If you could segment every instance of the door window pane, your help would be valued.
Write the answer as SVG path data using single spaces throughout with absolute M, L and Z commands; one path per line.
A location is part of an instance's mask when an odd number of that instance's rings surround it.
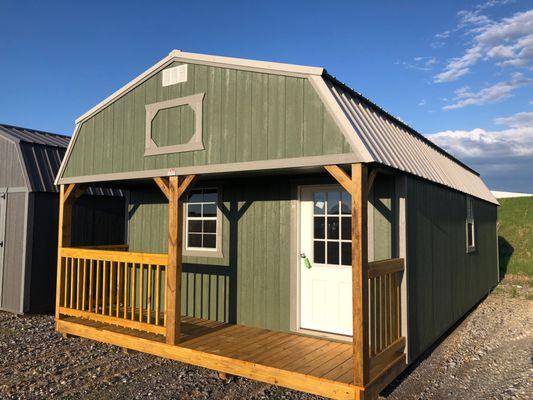
M 314 238 L 317 239 L 324 239 L 325 237 L 325 217 L 314 217 Z
M 331 239 L 339 239 L 339 218 L 337 217 L 328 217 L 327 220 L 327 236 L 328 240 Z
M 343 217 L 341 218 L 342 222 L 342 230 L 341 239 L 346 240 L 351 240 L 351 217 Z
M 314 214 L 317 215 L 323 215 L 325 211 L 325 209 L 326 197 L 324 192 L 315 192 L 314 195 Z
M 330 264 L 339 264 L 339 242 L 335 241 L 328 241 L 327 244 L 327 263 Z
M 314 261 L 315 263 L 324 264 L 325 262 L 325 242 L 323 241 L 314 241 Z
M 340 192 L 338 191 L 332 191 L 327 193 L 327 210 L 328 214 L 332 214 L 334 215 L 339 213 Z
M 341 264 L 344 265 L 351 265 L 351 243 L 349 242 L 343 242 L 341 245 Z
M 341 210 L 342 214 L 351 214 L 351 197 L 349 193 L 343 190 L 342 193 L 342 201 Z

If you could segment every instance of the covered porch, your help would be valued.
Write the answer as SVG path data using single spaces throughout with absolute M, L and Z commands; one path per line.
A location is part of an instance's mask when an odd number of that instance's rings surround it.
M 323 167 L 351 196 L 352 293 L 353 335 L 350 339 L 320 337 L 300 332 L 283 332 L 226 322 L 182 316 L 182 257 L 183 199 L 198 178 L 192 175 L 155 178 L 154 181 L 168 202 L 168 253 L 150 253 L 130 252 L 126 244 L 81 248 L 71 246 L 72 205 L 85 189 L 83 184 L 62 185 L 61 190 L 56 305 L 56 319 L 58 331 L 204 367 L 224 373 L 236 375 L 336 399 L 373 398 L 406 367 L 405 350 L 406 342 L 402 328 L 402 282 L 404 270 L 404 258 L 395 258 L 373 262 L 368 262 L 367 196 L 377 173 L 363 164 L 353 164 L 347 168 L 330 164 Z

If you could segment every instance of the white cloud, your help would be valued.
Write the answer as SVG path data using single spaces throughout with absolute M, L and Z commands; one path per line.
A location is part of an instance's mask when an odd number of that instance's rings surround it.
M 515 74 L 513 79 L 509 81 L 503 81 L 484 88 L 477 92 L 472 92 L 468 86 L 456 90 L 452 103 L 444 106 L 442 110 L 448 110 L 457 109 L 473 105 L 481 105 L 498 102 L 512 96 L 513 91 L 520 87 L 528 85 L 533 83 L 533 79 L 529 79 L 523 78 L 521 74 Z
M 501 117 L 495 118 L 494 122 L 497 124 L 516 128 L 523 127 L 533 127 L 533 112 L 521 112 L 505 117 Z
M 480 60 L 488 60 L 493 59 L 498 60 L 497 65 L 504 67 L 510 66 L 517 67 L 527 67 L 533 59 L 533 10 L 519 12 L 508 18 L 504 18 L 495 22 L 480 12 L 490 6 L 486 4 L 502 4 L 506 2 L 487 2 L 484 7 L 479 7 L 472 11 L 463 10 L 458 13 L 460 20 L 458 29 L 465 29 L 465 33 L 469 38 L 472 34 L 471 43 L 462 56 L 450 59 L 444 69 L 434 77 L 434 81 L 438 83 L 454 81 L 470 72 L 470 68 Z
M 434 57 L 421 56 L 417 56 L 410 61 L 402 61 L 398 60 L 393 64 L 404 66 L 405 68 L 418 70 L 427 71 L 432 70 L 434 65 L 437 63 L 437 59 Z
M 451 130 L 439 132 L 428 136 L 428 138 L 451 153 L 463 159 L 486 158 L 499 159 L 513 157 L 529 157 L 533 156 L 533 127 L 529 126 L 527 127 L 511 128 L 499 131 L 488 131 L 480 128 L 476 128 L 470 131 L 464 130 Z
M 417 104 L 420 106 L 424 106 L 426 105 L 426 101 L 425 99 L 421 99 L 419 103 Z

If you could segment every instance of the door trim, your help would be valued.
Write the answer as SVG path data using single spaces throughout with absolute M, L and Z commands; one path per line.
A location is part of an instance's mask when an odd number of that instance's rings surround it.
M 300 270 L 301 236 L 300 228 L 301 226 L 301 206 L 302 190 L 312 188 L 322 189 L 333 188 L 341 188 L 340 184 L 303 184 L 294 186 L 293 192 L 294 196 L 291 202 L 291 253 L 291 272 L 290 303 L 291 307 L 290 318 L 290 329 L 294 332 L 307 335 L 337 340 L 345 342 L 352 342 L 352 336 L 350 336 L 302 328 L 300 326 L 301 301 L 300 296 Z

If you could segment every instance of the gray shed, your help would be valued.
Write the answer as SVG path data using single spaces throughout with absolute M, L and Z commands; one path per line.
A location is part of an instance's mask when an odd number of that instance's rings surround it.
M 55 288 L 55 275 L 57 251 L 58 202 L 58 190 L 53 182 L 71 137 L 41 131 L 0 124 L 0 310 L 19 313 L 48 311 L 53 308 L 53 295 Z M 84 222 L 73 233 L 73 240 L 80 245 L 102 241 L 106 243 L 121 243 L 124 239 L 124 215 L 125 211 L 124 198 L 109 189 L 92 189 L 77 204 L 73 213 Z

